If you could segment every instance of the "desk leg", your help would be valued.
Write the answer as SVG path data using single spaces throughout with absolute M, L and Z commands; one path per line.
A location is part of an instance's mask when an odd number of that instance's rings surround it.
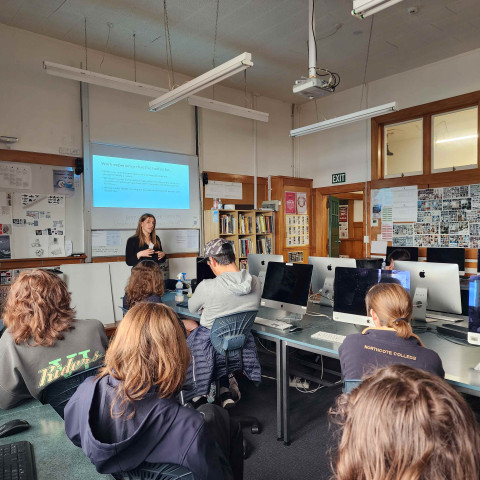
M 287 352 L 288 348 L 286 342 L 282 340 L 281 347 L 282 373 L 282 393 L 283 415 L 283 431 L 284 445 L 290 445 L 289 436 L 289 387 L 288 370 L 289 362 Z
M 283 342 L 277 340 L 275 341 L 276 347 L 276 388 L 277 410 L 277 440 L 281 441 L 283 437 L 282 418 L 283 411 L 282 406 L 282 387 L 284 382 L 282 373 L 283 359 Z

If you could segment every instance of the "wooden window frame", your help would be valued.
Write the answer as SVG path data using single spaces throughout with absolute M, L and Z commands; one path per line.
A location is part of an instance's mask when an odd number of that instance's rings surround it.
M 397 112 L 376 117 L 371 119 L 371 188 L 380 188 L 418 184 L 438 184 L 447 182 L 451 185 L 474 183 L 480 182 L 480 163 L 479 159 L 480 151 L 480 90 L 450 98 L 404 109 Z M 432 173 L 432 149 L 431 145 L 432 123 L 432 115 L 447 113 L 475 106 L 478 107 L 478 123 L 479 137 L 477 141 L 477 168 L 455 170 L 444 172 Z M 389 124 L 415 120 L 423 118 L 423 174 L 385 179 L 383 160 L 384 153 L 383 140 L 385 126 Z

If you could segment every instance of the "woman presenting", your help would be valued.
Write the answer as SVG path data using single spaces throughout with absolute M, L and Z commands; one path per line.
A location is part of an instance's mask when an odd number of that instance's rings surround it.
M 166 256 L 162 249 L 161 243 L 159 238 L 155 232 L 155 228 L 156 222 L 155 218 L 152 214 L 146 213 L 140 217 L 135 234 L 127 240 L 126 249 L 126 265 L 133 266 L 137 265 L 140 261 L 148 259 L 152 260 L 160 264 L 165 262 Z

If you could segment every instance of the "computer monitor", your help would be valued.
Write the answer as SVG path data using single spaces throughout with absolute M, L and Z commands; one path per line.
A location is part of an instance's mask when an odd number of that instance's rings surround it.
M 456 314 L 461 314 L 462 310 L 461 305 L 459 272 L 457 264 L 398 261 L 397 261 L 395 261 L 395 268 L 402 271 L 410 271 L 410 294 L 412 298 L 414 307 L 414 319 L 421 320 L 425 320 L 427 310 Z
M 197 257 L 196 270 L 197 285 L 202 281 L 206 279 L 211 279 L 216 278 L 215 274 L 213 272 L 210 267 L 206 262 L 207 261 L 200 261 L 204 259 L 204 257 L 203 257 Z
M 269 262 L 267 268 L 265 282 L 260 305 L 283 310 L 298 315 L 290 319 L 297 319 L 306 312 L 310 289 L 313 266 L 308 264 L 292 263 Z
M 263 254 L 248 254 L 247 258 L 248 270 L 251 275 L 260 276 L 262 275 L 264 278 L 267 268 L 269 261 L 284 262 L 283 255 Z
M 427 262 L 441 263 L 458 264 L 459 275 L 465 275 L 465 248 L 446 248 L 428 247 L 427 250 Z
M 389 264 L 389 259 L 393 251 L 403 251 L 407 252 L 410 256 L 410 258 L 409 259 L 405 258 L 404 261 L 418 261 L 418 247 L 409 247 L 391 246 L 387 246 L 386 255 L 386 261 L 387 267 Z
M 319 257 L 309 257 L 309 264 L 313 265 L 312 282 L 312 289 L 313 293 L 321 293 L 320 302 L 321 305 L 332 306 L 334 286 L 335 271 L 337 267 L 343 267 L 356 268 L 356 260 L 352 258 Z
M 372 286 L 378 283 L 397 283 L 402 285 L 405 289 L 409 290 L 410 284 L 410 275 L 407 271 L 402 272 L 395 270 L 386 270 L 337 267 L 335 272 L 334 295 L 333 320 L 336 321 L 366 326 L 374 326 L 373 321 L 366 310 L 365 298 L 368 291 Z
M 364 259 L 356 259 L 356 268 L 373 269 L 377 269 L 377 270 L 382 268 L 383 260 L 383 258 L 368 258 Z

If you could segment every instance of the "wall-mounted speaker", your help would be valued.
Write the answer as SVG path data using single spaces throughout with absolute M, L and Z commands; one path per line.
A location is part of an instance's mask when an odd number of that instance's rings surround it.
M 209 184 L 208 183 L 208 173 L 204 172 L 202 174 L 202 179 L 203 185 Z
M 84 171 L 84 167 L 83 158 L 76 158 L 75 161 L 75 167 L 74 171 L 76 175 L 79 175 L 83 173 Z

